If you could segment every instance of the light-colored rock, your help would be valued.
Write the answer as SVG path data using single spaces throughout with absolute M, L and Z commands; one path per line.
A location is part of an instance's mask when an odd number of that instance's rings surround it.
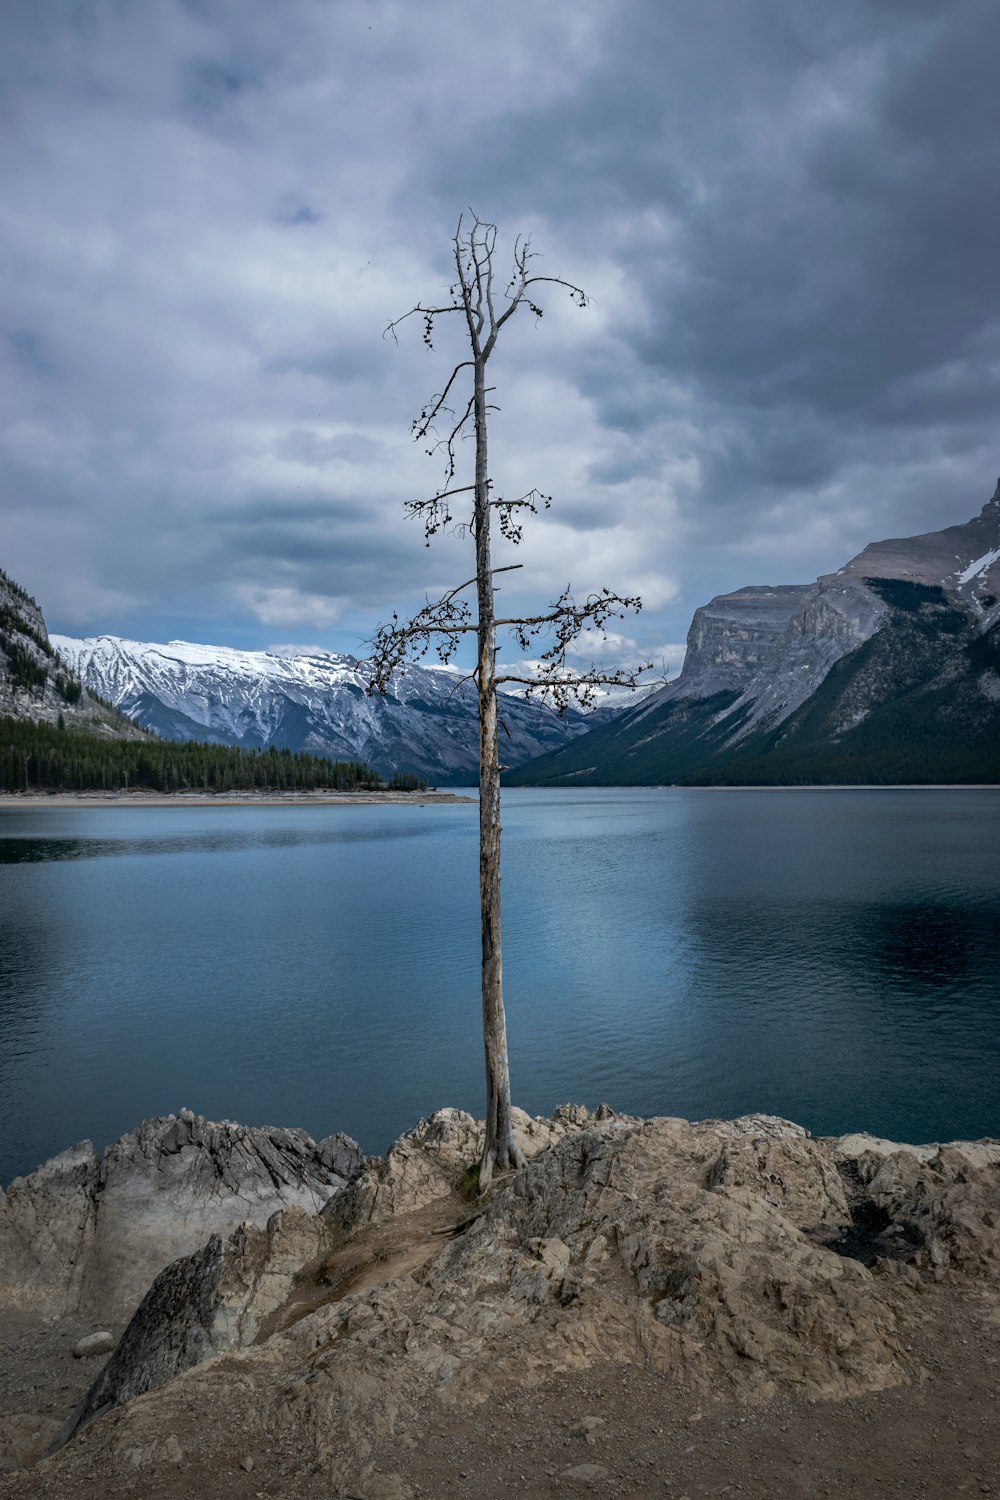
M 80 1359 L 101 1356 L 111 1353 L 115 1345 L 114 1336 L 108 1331 L 99 1331 L 83 1337 L 74 1346 L 72 1352 L 74 1357 Z
M 391 1145 L 384 1158 L 376 1159 L 355 1180 L 348 1191 L 328 1203 L 323 1215 L 343 1230 L 353 1232 L 391 1220 L 459 1190 L 467 1173 L 477 1164 L 482 1154 L 484 1127 L 463 1110 L 444 1108 L 423 1119 Z M 551 1119 L 530 1116 L 516 1107 L 512 1111 L 514 1135 L 526 1158 L 530 1161 L 556 1142 L 597 1121 L 583 1105 L 560 1105 Z M 613 1118 L 605 1105 L 603 1119 Z
M 833 1158 L 799 1127 L 771 1116 L 754 1115 L 728 1125 L 733 1133 L 725 1138 L 709 1177 L 709 1187 L 749 1187 L 754 1194 L 762 1196 L 794 1224 L 803 1227 L 836 1227 L 850 1222 L 850 1213 L 844 1188 Z
M 101 1159 L 87 1142 L 57 1156 L 29 1176 L 16 1179 L 0 1198 L 0 1308 L 20 1309 L 42 1318 L 77 1314 L 112 1323 L 129 1317 L 158 1271 L 179 1256 L 196 1251 L 212 1234 L 227 1235 L 243 1220 L 263 1225 L 275 1211 L 293 1205 L 315 1214 L 347 1181 L 334 1167 L 355 1171 L 364 1160 L 359 1147 L 347 1137 L 331 1137 L 318 1145 L 303 1131 L 245 1127 L 230 1122 L 214 1123 L 183 1109 L 178 1115 L 146 1121 L 108 1148 Z
M 454 1194 L 481 1143 L 481 1126 L 459 1111 L 442 1111 L 417 1125 L 319 1216 L 284 1209 L 264 1229 L 247 1226 L 169 1267 L 157 1281 L 90 1396 L 90 1415 L 145 1391 L 88 1431 L 107 1463 L 122 1463 L 134 1450 L 150 1465 L 166 1461 L 163 1437 L 200 1411 L 242 1404 L 239 1432 L 259 1421 L 276 1442 L 322 1466 L 331 1495 L 407 1495 L 405 1480 L 374 1470 L 377 1445 L 406 1441 L 429 1396 L 462 1413 L 543 1379 L 611 1361 L 680 1375 L 690 1398 L 688 1423 L 699 1422 L 707 1399 L 727 1390 L 746 1403 L 782 1388 L 815 1397 L 860 1393 L 920 1376 L 898 1328 L 934 1276 L 995 1276 L 996 1142 L 928 1149 L 814 1140 L 798 1126 L 761 1114 L 734 1121 L 629 1120 L 567 1106 L 552 1122 L 518 1120 L 535 1159 L 478 1206 Z M 880 1203 L 916 1264 L 882 1252 L 873 1270 L 825 1246 L 865 1194 Z M 600 1456 L 601 1416 L 581 1413 L 574 1432 Z M 324 1285 L 330 1257 L 349 1272 Z M 400 1254 L 423 1236 L 419 1258 Z
M 593 1446 L 600 1442 L 603 1436 L 601 1429 L 605 1428 L 607 1424 L 605 1419 L 593 1415 L 581 1417 L 578 1422 L 574 1424 L 571 1430 L 575 1435 L 583 1436 L 588 1445 Z
M 445 1109 L 424 1120 L 393 1144 L 384 1160 L 369 1164 L 339 1207 L 333 1199 L 319 1217 L 294 1207 L 274 1215 L 264 1229 L 243 1223 L 226 1242 L 217 1234 L 193 1254 L 179 1258 L 160 1272 L 133 1316 L 116 1352 L 91 1389 L 76 1419 L 78 1429 L 112 1408 L 167 1383 L 180 1373 L 227 1349 L 245 1347 L 258 1338 L 283 1305 L 302 1270 L 319 1262 L 338 1236 L 381 1224 L 453 1193 L 482 1142 L 482 1126 L 459 1110 Z M 516 1110 L 516 1129 L 526 1155 L 537 1156 L 548 1145 L 582 1129 L 592 1118 L 584 1107 L 564 1106 L 553 1121 L 534 1119 Z M 561 1277 L 571 1257 L 568 1247 L 555 1237 L 532 1242 L 546 1277 Z

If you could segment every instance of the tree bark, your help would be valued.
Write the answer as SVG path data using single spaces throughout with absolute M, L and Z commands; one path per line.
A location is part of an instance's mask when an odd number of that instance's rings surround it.
M 501 831 L 497 693 L 495 679 L 496 638 L 493 579 L 491 561 L 485 385 L 485 363 L 474 335 L 475 369 L 474 404 L 476 454 L 474 519 L 478 605 L 478 680 L 480 747 L 480 892 L 482 959 L 482 995 L 486 1082 L 486 1133 L 479 1178 L 480 1193 L 490 1182 L 494 1170 L 508 1170 L 524 1165 L 524 1157 L 513 1136 L 502 970 L 500 876 L 500 841 Z

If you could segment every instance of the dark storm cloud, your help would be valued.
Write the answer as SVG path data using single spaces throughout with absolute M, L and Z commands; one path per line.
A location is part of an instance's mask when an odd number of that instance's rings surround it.
M 528 537 L 524 590 L 606 583 L 647 594 L 640 640 L 675 643 L 704 597 L 751 581 L 805 580 L 842 562 L 872 538 L 947 525 L 976 511 L 1000 473 L 995 432 L 1000 379 L 1000 298 L 997 293 L 1000 8 L 985 1 L 766 0 L 510 2 L 503 25 L 462 1 L 347 0 L 339 6 L 257 0 L 54 0 L 50 6 L 10 0 L 0 19 L 0 425 L 4 565 L 33 589 L 62 628 L 135 632 L 177 610 L 251 646 L 275 629 L 350 647 L 376 618 L 466 574 L 456 539 L 428 551 L 400 508 L 439 476 L 408 444 L 409 423 L 460 349 L 444 326 L 433 357 L 410 326 L 384 340 L 387 321 L 448 284 L 450 235 L 463 204 L 532 235 L 542 272 L 579 279 L 595 297 L 584 315 L 549 287 L 541 325 L 515 319 L 498 354 L 494 456 L 502 488 L 552 490 L 556 504 Z
M 670 408 L 689 419 L 703 480 L 685 497 L 694 511 L 740 503 L 740 529 L 753 533 L 762 498 L 821 490 L 857 469 L 971 456 L 949 500 L 963 513 L 974 508 L 990 472 L 965 497 L 997 406 L 999 314 L 995 249 L 1000 233 L 998 98 L 993 74 L 1000 37 L 1000 9 L 988 2 L 954 6 L 784 5 L 746 7 L 710 0 L 695 13 L 678 6 L 623 6 L 605 53 L 578 97 L 550 106 L 542 99 L 487 142 L 488 167 L 502 183 L 509 211 L 526 197 L 548 206 L 624 267 L 637 304 L 619 332 L 639 368 L 592 361 L 582 377 L 604 421 L 635 437 L 656 425 Z M 594 479 L 621 472 L 621 466 L 596 465 Z

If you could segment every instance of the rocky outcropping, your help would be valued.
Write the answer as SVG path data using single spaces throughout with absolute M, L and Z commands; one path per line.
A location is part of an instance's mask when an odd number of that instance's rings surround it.
M 227 1122 L 213 1123 L 184 1109 L 178 1114 L 146 1121 L 97 1156 L 89 1142 L 70 1148 L 0 1193 L 0 1307 L 38 1318 L 79 1316 L 119 1325 L 130 1316 L 154 1277 L 168 1262 L 202 1247 L 212 1234 L 228 1236 L 242 1221 L 263 1225 L 276 1210 L 293 1205 L 315 1214 L 365 1163 L 359 1146 L 340 1134 L 316 1144 L 304 1131 L 246 1127 Z
M 925 1276 L 993 1273 L 1000 1237 L 992 1223 L 1000 1145 L 905 1148 L 855 1137 L 839 1143 L 819 1143 L 798 1126 L 764 1115 L 729 1122 L 643 1121 L 566 1107 L 550 1122 L 518 1116 L 517 1134 L 532 1163 L 478 1208 L 460 1196 L 464 1175 L 482 1147 L 482 1127 L 460 1111 L 444 1110 L 421 1122 L 313 1218 L 287 1209 L 259 1230 L 243 1226 L 224 1244 L 217 1238 L 158 1277 L 78 1417 L 81 1424 L 222 1352 L 268 1342 L 268 1359 L 289 1372 L 285 1404 L 299 1441 L 358 1456 L 338 1424 L 345 1404 L 367 1391 L 366 1421 L 387 1420 L 429 1383 L 445 1403 L 479 1403 L 509 1388 L 609 1359 L 684 1374 L 690 1384 L 763 1398 L 782 1386 L 842 1396 L 898 1383 L 914 1375 L 900 1336 L 899 1294 L 914 1295 Z
M 896 1259 L 941 1282 L 948 1275 L 1000 1279 L 1000 1141 L 959 1142 L 938 1146 L 902 1146 L 860 1133 L 836 1141 L 833 1156 L 843 1166 L 852 1168 L 865 1203 L 873 1210 L 873 1231 L 884 1238 L 897 1237 Z
M 132 1318 L 114 1354 L 93 1387 L 74 1424 L 82 1426 L 107 1409 L 164 1384 L 187 1369 L 224 1350 L 249 1346 L 261 1335 L 327 1301 L 368 1270 L 368 1253 L 335 1253 L 363 1233 L 411 1219 L 422 1210 L 441 1205 L 464 1218 L 468 1208 L 454 1197 L 469 1166 L 482 1152 L 483 1127 L 462 1110 L 444 1109 L 421 1121 L 391 1145 L 385 1157 L 360 1170 L 356 1160 L 353 1185 L 331 1196 L 318 1216 L 293 1206 L 276 1213 L 261 1227 L 244 1221 L 225 1242 L 217 1233 L 192 1255 L 181 1257 L 160 1272 Z M 514 1109 L 515 1134 L 528 1160 L 570 1135 L 594 1123 L 596 1118 L 580 1107 L 565 1106 L 552 1120 L 536 1119 Z M 439 1248 L 433 1237 L 439 1217 L 433 1214 L 411 1238 L 417 1242 L 417 1254 L 403 1255 L 410 1270 Z M 390 1233 L 382 1243 L 374 1242 L 376 1281 L 384 1280 L 401 1250 Z
M 780 1391 L 833 1398 L 886 1389 L 923 1378 L 909 1335 L 939 1286 L 977 1286 L 995 1307 L 1000 1284 L 1000 1142 L 908 1147 L 861 1135 L 822 1141 L 792 1123 L 759 1114 L 732 1121 L 616 1118 L 608 1108 L 563 1107 L 551 1121 L 516 1115 L 516 1132 L 530 1163 L 476 1200 L 469 1172 L 482 1148 L 482 1125 L 457 1110 L 438 1111 L 399 1139 L 382 1160 L 340 1159 L 354 1180 L 315 1212 L 301 1205 L 284 1206 L 263 1224 L 242 1223 L 228 1237 L 219 1232 L 160 1272 L 63 1435 L 86 1428 L 44 1468 L 71 1494 L 73 1474 L 150 1472 L 187 1462 L 192 1446 L 209 1465 L 212 1443 L 254 1442 L 283 1455 L 284 1472 L 321 1477 L 327 1495 L 408 1496 L 406 1480 L 377 1467 L 402 1432 L 417 1431 L 430 1401 L 443 1413 L 502 1403 L 554 1377 L 614 1366 L 678 1380 L 688 1400 L 762 1402 Z M 8 1452 L 34 1453 L 53 1425 L 20 1413 L 8 1436 Z M 179 1121 L 182 1150 L 214 1128 L 193 1119 Z M 269 1132 L 270 1152 L 278 1140 L 303 1142 L 300 1132 Z M 249 1174 L 233 1172 L 241 1208 Z M 314 1154 L 350 1152 L 343 1140 Z

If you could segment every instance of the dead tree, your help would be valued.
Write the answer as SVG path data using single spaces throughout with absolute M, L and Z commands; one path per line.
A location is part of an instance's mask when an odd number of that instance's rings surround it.
M 525 1161 L 513 1135 L 502 976 L 500 881 L 500 770 L 498 732 L 498 689 L 544 696 L 562 713 L 572 701 L 589 707 L 599 686 L 633 687 L 644 666 L 607 671 L 595 666 L 582 673 L 567 668 L 567 652 L 586 630 L 602 631 L 609 620 L 641 607 L 641 601 L 602 589 L 578 601 L 569 587 L 537 614 L 497 619 L 495 607 L 496 576 L 513 568 L 494 568 L 491 557 L 491 522 L 495 513 L 501 536 L 518 545 L 524 516 L 550 504 L 551 498 L 534 489 L 512 500 L 495 493 L 488 469 L 487 423 L 492 387 L 486 385 L 486 369 L 504 325 L 523 307 L 540 319 L 537 288 L 543 284 L 564 288 L 581 308 L 589 301 L 582 289 L 561 278 L 533 273 L 529 240 L 520 237 L 514 244 L 512 275 L 500 297 L 494 281 L 497 228 L 473 215 L 467 224 L 463 215 L 452 240 L 456 279 L 442 305 L 417 305 L 386 328 L 395 338 L 398 325 L 414 315 L 423 319 L 423 341 L 432 349 L 435 319 L 456 313 L 464 322 L 470 357 L 456 364 L 441 392 L 433 396 L 411 425 L 414 439 L 428 444 L 427 453 L 444 459 L 444 481 L 431 497 L 409 502 L 404 509 L 423 523 L 426 544 L 444 528 L 472 537 L 475 553 L 475 574 L 403 622 L 396 616 L 378 628 L 371 643 L 369 691 L 386 693 L 396 672 L 433 649 L 442 664 L 452 661 L 465 635 L 475 635 L 480 749 L 480 871 L 483 1023 L 487 1090 L 485 1146 L 478 1178 L 482 1192 L 496 1171 L 519 1168 Z M 497 664 L 497 631 L 507 631 L 523 653 L 540 644 L 534 671 L 513 671 Z M 460 442 L 474 437 L 474 471 L 471 483 L 456 483 Z

